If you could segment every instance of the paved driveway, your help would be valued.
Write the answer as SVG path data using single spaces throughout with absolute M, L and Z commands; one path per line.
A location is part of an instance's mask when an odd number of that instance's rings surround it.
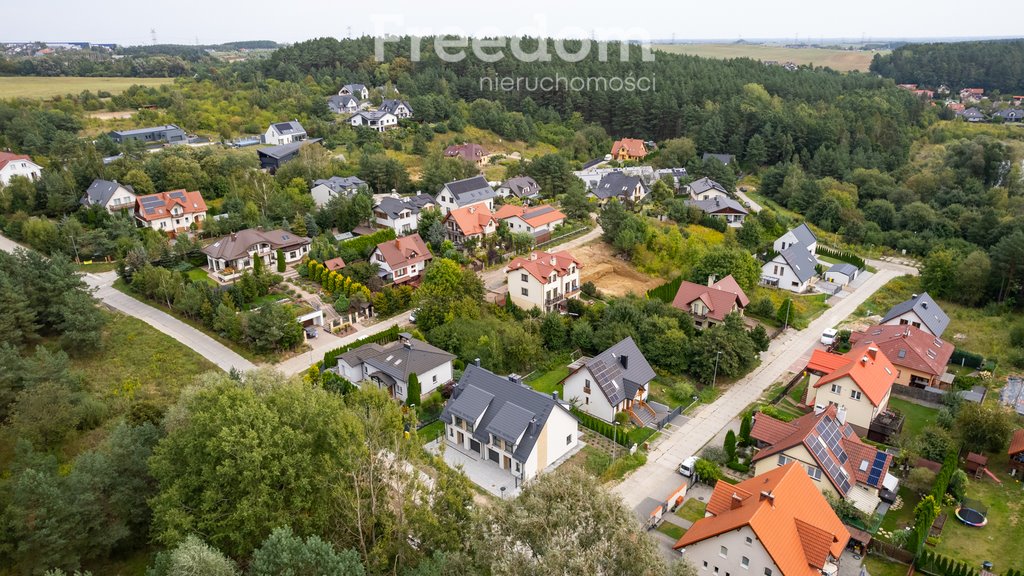
M 312 345 L 312 350 L 303 353 L 275 365 L 273 367 L 287 376 L 300 373 L 308 369 L 314 362 L 322 360 L 323 356 L 326 352 L 346 345 L 358 340 L 378 333 L 396 325 L 403 325 L 408 324 L 408 318 L 412 310 L 407 310 L 396 315 L 391 318 L 361 329 L 354 333 L 341 337 L 328 333 L 318 328 L 318 337 L 312 340 L 307 340 L 307 344 Z
M 693 414 L 691 419 L 675 429 L 658 443 L 650 453 L 646 464 L 634 472 L 613 489 L 631 508 L 635 508 L 649 495 L 662 493 L 672 488 L 678 481 L 676 468 L 682 460 L 698 452 L 748 406 L 758 400 L 765 390 L 781 378 L 793 364 L 795 359 L 804 355 L 815 346 L 822 331 L 837 324 L 853 312 L 860 304 L 891 279 L 904 274 L 916 273 L 915 269 L 884 262 L 871 262 L 879 271 L 848 297 L 841 300 L 833 307 L 827 310 L 806 329 L 798 332 L 791 329 L 772 342 L 768 351 L 762 354 L 762 363 L 753 372 L 734 384 L 714 402 L 701 408 Z

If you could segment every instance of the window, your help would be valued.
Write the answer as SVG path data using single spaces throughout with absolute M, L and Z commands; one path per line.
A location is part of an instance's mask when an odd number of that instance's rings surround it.
M 568 435 L 567 434 L 566 443 L 568 445 L 570 445 L 572 442 L 572 434 Z
M 809 476 L 814 480 L 820 480 L 822 473 L 820 469 L 813 466 L 807 465 L 806 470 Z
M 589 379 L 585 379 L 584 392 L 586 394 L 590 394 L 591 392 L 591 382 Z
M 842 390 L 841 386 L 837 384 L 832 384 L 831 387 L 831 392 L 836 394 L 840 394 Z
M 852 390 L 850 396 L 851 399 L 855 400 L 859 400 L 862 398 L 862 394 L 860 391 L 856 390 Z
M 521 292 L 522 296 L 529 296 L 529 291 L 527 288 L 523 287 L 522 289 L 521 287 Z
M 438 379 L 437 375 L 434 375 L 432 381 L 433 383 L 437 383 L 437 379 Z
M 521 275 L 521 281 L 524 282 L 528 282 L 528 275 L 529 274 L 523 273 Z
M 748 545 L 752 545 L 753 540 L 752 537 L 748 536 L 747 536 L 745 540 L 746 544 Z
M 454 429 L 450 428 L 449 429 L 449 435 L 450 437 L 454 437 Z
M 772 570 L 769 568 L 765 568 L 764 571 L 764 576 L 772 576 Z
M 725 557 L 727 557 L 728 553 L 728 548 L 725 546 L 720 546 L 720 556 Z
M 707 561 L 703 561 L 703 565 L 702 568 L 705 569 L 708 567 L 708 563 Z
M 789 462 L 791 460 L 786 455 L 782 454 L 780 454 L 778 458 L 778 466 L 782 466 Z

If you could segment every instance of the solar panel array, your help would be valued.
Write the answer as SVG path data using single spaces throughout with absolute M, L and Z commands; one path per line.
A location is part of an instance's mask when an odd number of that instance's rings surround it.
M 849 458 L 840 443 L 842 436 L 837 423 L 833 418 L 826 416 L 817 424 L 816 429 L 819 436 L 828 448 L 838 459 L 839 463 L 843 465 Z
M 814 436 L 815 441 L 810 442 L 811 449 L 822 466 L 837 485 L 841 493 L 845 495 L 849 490 L 851 486 L 847 476 L 841 466 L 827 449 L 824 443 L 820 436 Z
M 876 453 L 876 454 L 868 479 L 867 483 L 872 486 L 876 485 L 880 478 L 887 458 L 887 454 L 880 451 Z
M 146 214 L 154 214 L 159 209 L 164 207 L 165 203 L 159 196 L 143 196 L 138 199 L 143 209 Z

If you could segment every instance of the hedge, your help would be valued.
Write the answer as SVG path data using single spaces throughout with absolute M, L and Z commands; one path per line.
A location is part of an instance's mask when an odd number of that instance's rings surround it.
M 937 553 L 925 548 L 915 563 L 915 567 L 924 572 L 938 576 L 978 576 L 979 572 L 974 567 L 963 562 Z M 1011 576 L 1016 572 L 1012 570 L 1007 573 L 1007 576 Z
M 816 248 L 816 253 L 831 258 L 855 265 L 861 270 L 866 269 L 866 264 L 863 258 L 851 253 L 837 250 L 819 245 Z
M 335 366 L 337 357 L 344 353 L 363 345 L 372 343 L 377 344 L 385 344 L 397 341 L 401 328 L 396 325 L 385 330 L 361 339 L 344 346 L 331 350 L 325 353 L 322 365 L 323 369 L 329 368 Z
M 345 250 L 351 250 L 360 254 L 364 258 L 368 257 L 375 247 L 379 244 L 396 238 L 396 232 L 391 228 L 384 228 L 372 234 L 364 236 L 360 236 L 343 242 L 343 246 Z
M 950 358 L 949 364 L 966 366 L 976 369 L 980 369 L 984 364 L 984 358 L 982 355 L 967 351 L 960 348 L 955 348 L 953 353 Z
M 640 445 L 653 435 L 655 431 L 649 428 L 636 428 L 629 431 L 625 431 L 623 426 L 616 426 L 582 411 L 575 407 L 571 407 L 571 412 L 579 421 L 584 427 L 589 429 L 628 448 L 635 444 Z
M 681 276 L 673 280 L 651 289 L 647 293 L 647 297 L 650 299 L 657 299 L 670 304 L 672 303 L 676 295 L 683 280 Z

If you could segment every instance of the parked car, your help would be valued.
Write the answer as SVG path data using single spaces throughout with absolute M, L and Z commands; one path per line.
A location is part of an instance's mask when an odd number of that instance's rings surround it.
M 419 311 L 419 309 L 415 309 L 410 313 L 409 317 L 409 321 L 412 323 L 416 323 L 416 318 Z
M 824 331 L 822 335 L 820 340 L 823 345 L 827 346 L 831 346 L 835 344 L 838 332 L 835 328 L 829 328 Z
M 316 338 L 318 334 L 317 330 L 315 326 L 310 326 L 305 328 L 306 339 L 311 339 Z
M 695 472 L 695 467 L 699 457 L 691 456 L 683 461 L 679 466 L 679 473 L 687 477 L 692 477 Z

